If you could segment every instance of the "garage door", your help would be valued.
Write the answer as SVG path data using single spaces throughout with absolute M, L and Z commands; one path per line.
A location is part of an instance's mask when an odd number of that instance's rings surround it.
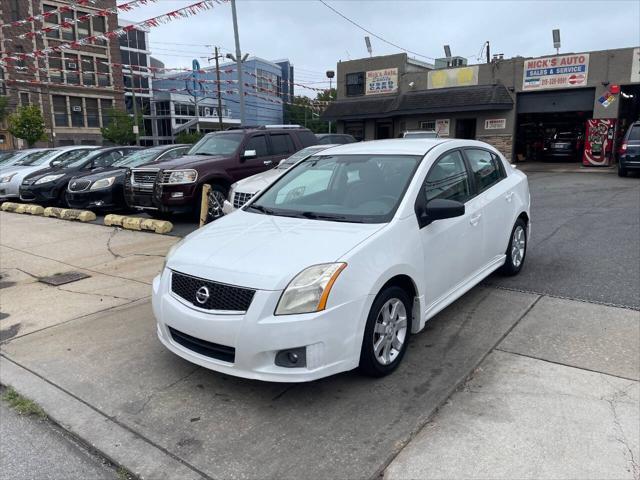
M 595 89 L 580 89 L 578 90 L 569 90 L 545 92 L 527 93 L 520 93 L 517 97 L 517 109 L 518 113 L 540 113 L 563 112 L 592 111 L 594 107 Z

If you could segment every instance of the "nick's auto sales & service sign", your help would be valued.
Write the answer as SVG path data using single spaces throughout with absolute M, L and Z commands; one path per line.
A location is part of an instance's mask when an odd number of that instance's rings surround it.
M 523 83 L 523 90 L 526 91 L 559 88 L 583 87 L 587 85 L 589 57 L 589 54 L 575 54 L 524 60 Z
M 398 68 L 390 68 L 381 70 L 369 71 L 366 72 L 366 86 L 365 95 L 373 95 L 395 93 L 398 88 Z

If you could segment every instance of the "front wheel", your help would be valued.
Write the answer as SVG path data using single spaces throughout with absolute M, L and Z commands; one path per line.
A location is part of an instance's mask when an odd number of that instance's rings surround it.
M 223 204 L 227 197 L 227 192 L 225 188 L 219 185 L 213 184 L 207 196 L 207 202 L 206 223 L 210 223 L 223 216 Z
M 519 273 L 523 266 L 526 254 L 527 244 L 527 226 L 523 219 L 519 218 L 514 225 L 506 253 L 506 259 L 501 271 L 504 274 L 508 276 L 513 276 Z
M 393 286 L 383 290 L 376 298 L 371 308 L 365 329 L 360 358 L 359 368 L 364 374 L 375 377 L 381 377 L 389 374 L 395 370 L 402 360 L 407 348 L 410 334 L 413 302 L 409 295 L 401 287 Z

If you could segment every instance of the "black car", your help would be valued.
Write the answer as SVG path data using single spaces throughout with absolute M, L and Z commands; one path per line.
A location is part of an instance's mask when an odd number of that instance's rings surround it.
M 640 122 L 634 122 L 628 129 L 619 148 L 618 167 L 618 176 L 625 177 L 630 170 L 640 171 Z
M 116 161 L 109 167 L 103 168 L 98 171 L 90 171 L 73 177 L 69 182 L 66 196 L 67 204 L 73 208 L 88 209 L 112 210 L 126 208 L 124 193 L 124 182 L 127 169 L 161 161 L 177 158 L 182 156 L 190 149 L 192 145 L 166 145 L 134 152 Z
M 579 161 L 581 157 L 581 150 L 582 142 L 578 135 L 572 132 L 560 132 L 555 134 L 552 138 L 547 140 L 544 145 L 544 156 L 546 160 L 554 160 Z
M 58 204 L 62 206 L 67 206 L 66 199 L 66 190 L 70 179 L 79 173 L 92 171 L 108 167 L 116 161 L 141 147 L 124 146 L 103 148 L 91 151 L 79 150 L 77 154 L 71 154 L 62 161 L 53 166 L 26 176 L 19 188 L 20 199 L 24 201 L 37 202 L 47 204 Z
M 318 144 L 346 144 L 353 143 L 357 142 L 356 138 L 351 135 L 347 134 L 335 134 L 315 134 L 318 140 Z

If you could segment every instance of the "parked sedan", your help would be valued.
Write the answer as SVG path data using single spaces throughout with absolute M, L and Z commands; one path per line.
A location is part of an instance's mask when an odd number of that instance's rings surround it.
M 127 207 L 124 196 L 124 186 L 125 176 L 128 169 L 161 161 L 180 157 L 188 151 L 191 145 L 168 145 L 136 151 L 116 161 L 110 166 L 98 170 L 81 173 L 70 179 L 66 196 L 67 204 L 73 208 L 86 209 L 121 209 Z
M 48 168 L 67 159 L 67 158 L 80 152 L 87 153 L 98 147 L 86 146 L 70 146 L 51 149 L 36 149 L 30 152 L 13 165 L 4 169 L 0 170 L 0 201 L 8 200 L 19 199 L 19 188 L 24 178 L 31 174 Z
M 367 375 L 382 376 L 391 373 L 401 363 L 412 334 L 423 329 L 427 321 L 497 269 L 514 276 L 523 268 L 530 228 L 530 198 L 526 174 L 514 169 L 496 149 L 480 141 L 436 139 L 413 140 L 397 139 L 343 145 L 322 151 L 296 164 L 236 212 L 195 231 L 169 251 L 162 273 L 153 280 L 152 302 L 160 341 L 171 351 L 193 363 L 230 375 L 269 381 L 294 382 L 309 381 L 358 367 Z M 323 178 L 322 189 L 306 189 Z
M 581 140 L 574 132 L 560 132 L 553 135 L 553 138 L 547 140 L 543 148 L 545 159 L 550 160 L 556 160 L 579 161 L 581 157 Z
M 94 151 L 86 151 L 78 150 L 68 157 L 48 168 L 32 174 L 28 176 L 23 180 L 19 190 L 21 200 L 30 202 L 34 201 L 46 204 L 58 204 L 62 206 L 67 206 L 66 199 L 66 191 L 69 180 L 80 172 L 86 172 L 107 167 L 123 156 L 141 147 L 130 147 L 114 147 L 104 148 Z
M 303 149 L 295 153 L 286 159 L 282 160 L 276 168 L 249 177 L 232 184 L 228 199 L 224 203 L 222 208 L 223 214 L 228 214 L 236 209 L 241 207 L 257 193 L 271 183 L 297 162 L 311 155 L 337 145 L 315 145 Z

